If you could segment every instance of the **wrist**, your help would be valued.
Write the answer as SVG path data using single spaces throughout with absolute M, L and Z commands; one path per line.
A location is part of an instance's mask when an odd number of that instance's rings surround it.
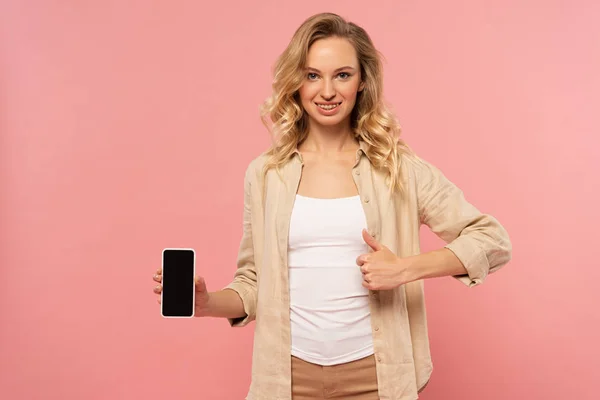
M 403 267 L 404 273 L 402 278 L 403 282 L 410 282 L 419 280 L 424 278 L 423 266 L 426 264 L 426 260 L 423 259 L 424 254 L 421 254 L 399 259 Z
M 214 302 L 214 296 L 210 293 L 204 294 L 205 300 L 197 299 L 196 304 L 195 311 L 194 315 L 198 317 L 206 317 L 211 315 L 211 312 L 214 308 L 213 304 Z

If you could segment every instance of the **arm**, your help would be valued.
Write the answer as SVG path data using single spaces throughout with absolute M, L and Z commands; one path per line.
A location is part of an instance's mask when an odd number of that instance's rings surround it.
M 456 277 L 468 275 L 468 271 L 456 254 L 446 247 L 425 253 L 412 257 L 411 271 L 414 271 L 414 277 L 409 280 L 416 280 L 439 277 L 450 276 Z
M 447 243 L 442 249 L 420 255 L 416 260 L 416 269 L 421 277 L 452 276 L 469 287 L 481 284 L 489 274 L 494 272 L 506 264 L 512 258 L 512 246 L 507 231 L 493 216 L 482 213 L 465 199 L 463 192 L 449 180 L 436 167 L 421 159 L 416 170 L 418 204 L 421 222 L 425 224 L 439 237 Z
M 243 233 L 239 248 L 237 262 L 237 269 L 235 273 L 233 281 L 221 291 L 212 294 L 213 303 L 212 310 L 215 314 L 226 316 L 229 320 L 230 324 L 235 327 L 241 327 L 246 325 L 250 322 L 255 319 L 257 298 L 257 277 L 254 260 L 254 253 L 252 233 L 252 213 L 251 206 L 252 202 L 251 193 L 251 165 L 246 170 L 244 181 L 244 201 L 243 224 Z
M 209 293 L 208 297 L 208 301 L 204 309 L 195 314 L 204 317 L 215 317 L 233 319 L 243 318 L 245 315 L 244 306 L 241 298 L 235 290 L 225 289 L 218 291 Z

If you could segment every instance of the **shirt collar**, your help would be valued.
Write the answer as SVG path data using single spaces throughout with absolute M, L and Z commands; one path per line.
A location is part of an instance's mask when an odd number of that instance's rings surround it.
M 357 150 L 356 155 L 356 161 L 358 162 L 362 153 L 363 154 L 371 161 L 370 157 L 368 154 L 368 150 L 370 146 L 370 145 L 363 140 L 359 138 L 359 144 L 360 148 Z M 294 157 L 296 154 L 301 163 L 303 162 L 302 156 L 298 149 L 299 148 L 296 148 L 293 153 Z

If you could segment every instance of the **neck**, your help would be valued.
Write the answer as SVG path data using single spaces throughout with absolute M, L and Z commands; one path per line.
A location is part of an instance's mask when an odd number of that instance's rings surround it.
M 326 154 L 329 153 L 336 153 L 348 151 L 355 151 L 359 148 L 359 144 L 349 126 L 325 126 L 313 127 L 311 126 L 307 137 L 299 147 L 300 151 L 320 153 Z

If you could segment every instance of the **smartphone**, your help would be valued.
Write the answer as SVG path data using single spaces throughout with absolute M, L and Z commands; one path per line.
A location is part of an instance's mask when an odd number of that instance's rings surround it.
M 162 254 L 162 287 L 161 300 L 161 313 L 163 317 L 174 318 L 188 318 L 194 316 L 195 302 L 195 250 L 188 248 L 164 248 Z

